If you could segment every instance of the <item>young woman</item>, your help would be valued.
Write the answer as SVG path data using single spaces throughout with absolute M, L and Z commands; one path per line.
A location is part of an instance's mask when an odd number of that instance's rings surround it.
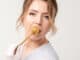
M 49 41 L 47 40 L 46 35 L 50 30 L 51 28 L 53 33 L 54 31 L 55 33 L 55 28 L 54 24 L 55 26 L 54 22 L 55 24 L 55 19 L 57 11 L 57 5 L 56 0 L 25 0 L 23 6 L 23 10 L 21 15 L 20 16 L 18 21 L 17 22 L 18 26 L 17 24 L 17 28 L 18 28 L 22 25 L 25 30 L 25 39 L 22 41 L 24 42 L 22 42 L 16 46 L 12 53 L 14 54 L 11 56 L 9 56 L 10 60 L 58 60 L 58 57 L 55 50 L 54 49 L 51 45 Z

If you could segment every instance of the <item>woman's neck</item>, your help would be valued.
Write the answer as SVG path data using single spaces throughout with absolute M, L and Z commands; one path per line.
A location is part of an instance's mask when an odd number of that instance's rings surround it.
M 25 40 L 27 41 L 23 44 L 28 47 L 35 48 L 40 46 L 46 43 L 48 43 L 48 40 L 45 38 L 44 38 L 40 40 L 33 40 L 35 41 L 31 40 Z

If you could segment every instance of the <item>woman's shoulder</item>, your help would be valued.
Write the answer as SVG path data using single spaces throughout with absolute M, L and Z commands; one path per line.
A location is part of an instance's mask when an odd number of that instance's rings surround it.
M 55 50 L 49 42 L 48 44 L 46 44 L 41 47 L 33 54 L 29 56 L 31 58 L 29 59 L 38 60 L 58 60 L 58 56 Z M 36 59 L 36 57 L 37 57 L 37 58 Z
M 17 45 L 17 44 L 14 43 L 9 46 L 8 47 L 5 52 L 6 56 L 13 56 L 15 54 L 13 54 L 15 49 Z
M 59 60 L 59 59 L 56 52 L 53 47 L 49 44 L 47 44 L 43 46 L 38 49 L 36 50 L 38 51 L 36 51 L 32 54 L 27 57 L 26 58 L 25 60 L 27 59 L 32 60 Z
M 42 56 L 46 56 L 47 60 L 59 60 L 58 54 L 57 53 L 55 49 L 51 44 L 52 43 L 49 43 L 43 47 L 42 52 Z

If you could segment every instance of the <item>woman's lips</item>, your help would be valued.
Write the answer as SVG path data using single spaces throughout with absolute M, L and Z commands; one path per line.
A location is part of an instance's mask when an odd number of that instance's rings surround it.
M 39 29 L 39 34 L 41 31 L 41 29 Z

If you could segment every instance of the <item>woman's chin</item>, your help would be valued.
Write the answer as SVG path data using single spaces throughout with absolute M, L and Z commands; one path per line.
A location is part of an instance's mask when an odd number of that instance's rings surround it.
M 37 35 L 39 36 L 33 35 L 30 37 L 30 39 L 35 41 L 36 40 L 40 40 L 44 37 L 41 35 Z

